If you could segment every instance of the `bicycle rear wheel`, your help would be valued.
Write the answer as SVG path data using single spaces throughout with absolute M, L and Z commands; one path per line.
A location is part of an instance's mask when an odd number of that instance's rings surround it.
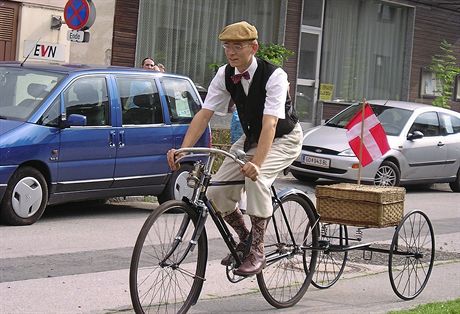
M 207 256 L 207 237 L 204 229 L 194 250 L 189 252 L 184 256 L 195 229 L 198 219 L 197 213 L 183 201 L 168 201 L 159 206 L 147 219 L 142 228 L 136 242 L 132 257 L 130 269 L 130 291 L 133 307 L 136 313 L 186 313 L 191 306 L 196 303 L 202 288 L 205 273 Z M 173 210 L 174 214 L 165 212 Z
M 404 300 L 409 300 L 413 299 L 419 295 L 425 287 L 431 274 L 434 262 L 435 254 L 435 239 L 432 225 L 427 215 L 421 211 L 415 210 L 406 215 L 396 229 L 390 248 L 388 267 L 389 267 L 389 276 L 391 285 L 394 292 L 398 297 Z
M 303 297 L 312 279 L 313 271 L 309 271 L 315 269 L 318 251 L 312 250 L 301 249 L 310 246 L 317 247 L 319 233 L 317 228 L 311 229 L 315 221 L 315 216 L 312 208 L 307 200 L 296 194 L 291 194 L 280 199 L 286 215 L 286 220 L 283 216 L 283 213 L 279 206 L 275 206 L 273 215 L 268 224 L 265 237 L 265 252 L 267 259 L 267 264 L 263 271 L 257 275 L 258 284 L 262 294 L 267 301 L 273 306 L 277 308 L 284 308 L 293 306 Z M 288 228 L 288 224 L 292 233 L 292 237 Z

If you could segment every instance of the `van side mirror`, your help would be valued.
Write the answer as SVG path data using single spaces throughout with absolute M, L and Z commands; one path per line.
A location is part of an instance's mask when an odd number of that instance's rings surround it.
M 87 120 L 86 116 L 78 114 L 70 114 L 65 121 L 63 121 L 64 128 L 67 128 L 73 126 L 86 126 L 87 124 Z
M 407 140 L 412 140 L 410 141 L 417 139 L 425 137 L 423 136 L 425 135 L 421 132 L 419 131 L 415 131 L 412 133 L 408 133 L 407 138 Z

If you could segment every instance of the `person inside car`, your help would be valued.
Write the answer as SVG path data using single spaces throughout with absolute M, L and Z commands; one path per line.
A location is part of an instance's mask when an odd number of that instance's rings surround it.
M 147 57 L 142 60 L 142 68 L 150 70 L 159 71 L 160 71 L 160 69 L 155 63 L 153 59 L 149 57 Z

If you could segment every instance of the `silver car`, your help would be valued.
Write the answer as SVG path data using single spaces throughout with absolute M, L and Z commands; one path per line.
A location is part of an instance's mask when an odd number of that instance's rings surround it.
M 409 184 L 448 182 L 453 192 L 460 192 L 460 113 L 434 106 L 408 102 L 375 100 L 369 102 L 386 132 L 389 144 L 391 149 L 379 159 L 375 160 L 361 170 L 361 180 L 365 183 L 394 186 Z M 357 103 L 347 108 L 329 120 L 323 125 L 307 130 L 304 136 L 302 151 L 300 155 L 290 168 L 294 177 L 303 181 L 314 181 L 320 178 L 328 178 L 334 180 L 356 182 L 358 178 L 359 161 L 348 144 L 345 126 L 361 106 Z

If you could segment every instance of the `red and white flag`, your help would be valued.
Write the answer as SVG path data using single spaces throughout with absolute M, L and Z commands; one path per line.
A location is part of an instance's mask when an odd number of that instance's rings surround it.
M 384 155 L 390 148 L 387 139 L 385 131 L 368 103 L 365 103 L 364 110 L 364 122 L 362 143 L 363 141 L 362 150 L 362 156 L 360 161 L 363 167 Z M 363 116 L 362 112 L 360 109 L 346 126 L 347 131 L 346 134 L 349 144 L 355 154 L 359 159 L 362 120 Z

